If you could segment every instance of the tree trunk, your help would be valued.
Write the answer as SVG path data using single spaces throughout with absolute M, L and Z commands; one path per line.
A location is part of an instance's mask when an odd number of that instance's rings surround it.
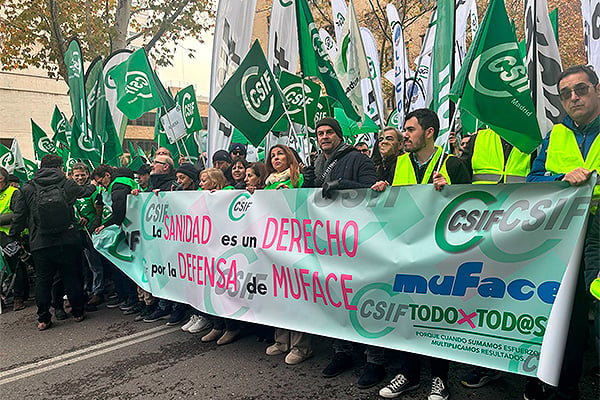
M 126 48 L 127 43 L 127 39 L 128 27 L 131 14 L 131 0 L 117 0 L 117 5 L 116 9 L 115 22 L 116 37 L 113 38 L 111 52 L 122 49 Z

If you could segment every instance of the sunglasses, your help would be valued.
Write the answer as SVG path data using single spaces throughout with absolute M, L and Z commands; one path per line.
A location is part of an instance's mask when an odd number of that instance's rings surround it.
M 575 92 L 575 94 L 579 97 L 585 96 L 589 93 L 590 89 L 593 86 L 582 83 L 576 85 L 573 89 L 569 88 L 565 88 L 560 91 L 559 94 L 561 100 L 564 101 L 568 100 L 572 97 L 572 93 Z
M 246 154 L 243 151 L 239 150 L 234 150 L 230 153 L 236 155 L 241 155 Z

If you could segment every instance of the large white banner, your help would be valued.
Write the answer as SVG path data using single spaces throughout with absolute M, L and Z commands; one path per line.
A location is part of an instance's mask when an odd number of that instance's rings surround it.
M 342 34 L 341 34 L 344 23 L 346 18 L 347 12 L 347 8 L 345 0 L 331 0 L 332 13 L 333 17 L 334 27 L 334 32 L 338 48 L 341 47 Z
M 526 65 L 528 70 L 530 88 L 536 109 L 536 114 L 542 135 L 548 135 L 554 124 L 563 120 L 565 113 L 561 104 L 556 83 L 562 70 L 562 65 L 557 42 L 549 18 L 547 0 L 525 0 Z
M 213 100 L 242 61 L 249 49 L 255 12 L 256 0 L 219 0 L 213 43 L 209 104 Z M 219 115 L 213 108 L 209 106 L 208 127 L 207 160 L 208 165 L 212 165 L 212 154 L 221 149 L 228 150 L 233 132 L 234 127 L 224 118 Z
M 323 198 L 320 189 L 307 189 L 247 192 L 243 191 L 200 191 L 147 193 L 129 197 L 125 226 L 102 231 L 94 240 L 96 247 L 139 285 L 156 296 L 188 304 L 210 314 L 458 361 L 526 375 L 547 377 L 551 384 L 560 368 L 568 324 L 581 253 L 582 234 L 587 217 L 593 185 L 592 181 L 577 187 L 558 183 L 495 185 L 452 185 L 437 193 L 430 184 L 389 188 L 381 193 L 366 189 L 334 192 L 331 199 Z

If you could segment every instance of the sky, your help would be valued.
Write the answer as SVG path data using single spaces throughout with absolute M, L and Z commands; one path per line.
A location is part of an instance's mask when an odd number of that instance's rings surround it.
M 188 39 L 178 44 L 175 55 L 173 58 L 173 67 L 159 68 L 158 73 L 161 80 L 166 85 L 176 87 L 185 87 L 191 84 L 194 84 L 197 97 L 203 96 L 207 98 L 209 94 L 211 61 L 212 55 L 213 30 L 203 33 L 204 44 L 194 39 Z M 186 49 L 196 49 L 195 58 L 192 59 L 188 58 Z

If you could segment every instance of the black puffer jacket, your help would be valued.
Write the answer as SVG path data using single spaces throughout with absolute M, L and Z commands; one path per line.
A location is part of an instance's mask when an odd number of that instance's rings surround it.
M 35 200 L 35 188 L 31 181 L 26 183 L 21 190 L 22 195 L 16 199 L 13 218 L 9 234 L 10 237 L 16 239 L 23 230 L 28 227 L 30 232 L 29 238 L 30 242 L 30 247 L 32 251 L 38 250 L 49 247 L 64 245 L 76 245 L 81 244 L 79 231 L 74 215 L 73 206 L 77 198 L 83 198 L 91 196 L 95 191 L 94 185 L 86 185 L 80 186 L 72 180 L 67 180 L 63 172 L 57 168 L 40 168 L 36 173 L 32 181 L 42 187 L 47 186 L 64 184 L 65 201 L 71 206 L 73 223 L 64 232 L 49 234 L 42 234 L 38 229 L 35 223 L 31 209 L 37 204 Z
M 150 186 L 152 190 L 158 189 L 162 191 L 172 191 L 177 185 L 177 179 L 174 173 L 168 174 L 154 174 L 150 175 Z
M 125 217 L 127 205 L 127 196 L 131 193 L 132 187 L 136 186 L 133 172 L 127 168 L 117 168 L 114 173 L 112 186 L 110 188 L 110 193 L 112 205 L 111 206 L 112 212 L 111 216 L 104 224 L 104 226 L 117 225 L 121 225 Z M 121 183 L 118 181 L 114 181 L 118 178 L 127 178 L 131 181 L 128 183 Z
M 324 182 L 339 181 L 339 185 L 338 189 L 347 189 L 366 188 L 370 187 L 376 182 L 377 178 L 375 167 L 371 159 L 357 150 L 352 146 L 342 143 L 333 152 L 327 159 L 324 154 L 320 154 L 315 161 L 315 173 L 316 179 L 312 182 L 305 182 L 304 187 L 318 187 L 322 186 Z

